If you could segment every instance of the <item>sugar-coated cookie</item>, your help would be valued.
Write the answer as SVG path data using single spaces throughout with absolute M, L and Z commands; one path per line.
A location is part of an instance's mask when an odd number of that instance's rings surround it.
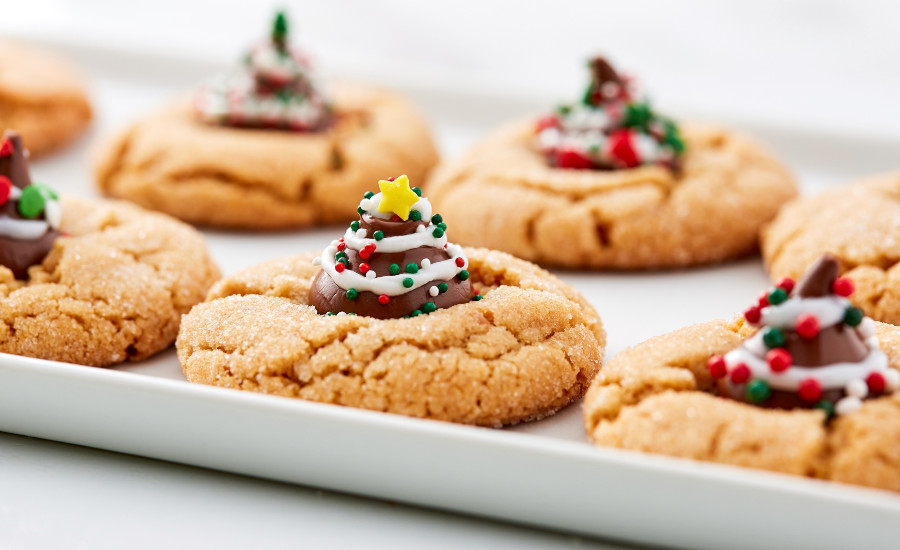
M 605 365 L 593 383 L 584 401 L 585 428 L 590 439 L 596 444 L 794 474 L 900 491 L 900 344 L 900 328 L 872 321 L 846 299 L 853 289 L 849 279 L 835 277 L 838 270 L 834 257 L 823 257 L 796 283 L 786 278 L 770 289 L 740 318 L 730 322 L 718 321 L 685 328 L 647 341 L 620 353 Z
M 761 233 L 761 247 L 764 260 L 772 278 L 794 277 L 803 272 L 821 253 L 829 252 L 839 258 L 847 277 L 855 283 L 856 291 L 851 300 L 875 320 L 900 325 L 900 203 L 900 173 L 888 173 L 869 177 L 848 185 L 839 187 L 812 197 L 803 197 L 789 203 Z
M 600 366 L 606 337 L 596 312 L 577 291 L 542 269 L 504 253 L 480 249 L 466 249 L 447 241 L 447 225 L 405 177 L 380 182 L 381 193 L 367 192 L 358 206 L 359 218 L 321 253 L 288 257 L 250 268 L 216 283 L 206 300 L 184 317 L 176 346 L 188 381 L 426 418 L 497 427 L 543 417 L 579 398 Z
M 757 246 L 757 235 L 762 224 L 772 219 L 782 204 L 797 194 L 790 172 L 754 139 L 725 128 L 690 124 L 678 125 L 658 115 L 633 89 L 633 82 L 618 76 L 604 61 L 593 60 L 593 79 L 582 103 L 561 107 L 558 113 L 534 122 L 526 121 L 509 125 L 487 136 L 465 155 L 438 168 L 426 188 L 435 205 L 456 228 L 455 237 L 463 244 L 496 248 L 542 264 L 576 268 L 634 269 L 678 267 L 721 261 L 754 252 Z
M 255 46 L 247 56 L 246 66 L 241 72 L 205 85 L 190 99 L 183 99 L 133 124 L 96 150 L 95 177 L 101 191 L 110 196 L 124 198 L 195 224 L 253 229 L 277 229 L 349 221 L 356 198 L 366 190 L 372 181 L 403 170 L 415 179 L 422 180 L 437 162 L 437 153 L 427 125 L 420 113 L 399 94 L 384 89 L 348 83 L 337 84 L 329 97 L 315 77 L 305 56 L 287 44 L 285 18 L 278 16 L 270 39 Z
M 64 61 L 51 54 L 21 43 L 8 40 L 0 40 L 0 131 L 14 127 L 25 139 L 32 155 L 40 155 L 69 143 L 85 129 L 92 117 L 92 111 L 80 76 Z

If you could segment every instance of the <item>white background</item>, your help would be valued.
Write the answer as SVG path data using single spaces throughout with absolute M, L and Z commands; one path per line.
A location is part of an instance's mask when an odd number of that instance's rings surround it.
M 666 111 L 843 132 L 850 136 L 900 136 L 899 8 L 893 2 L 775 1 L 735 2 L 575 2 L 456 1 L 449 3 L 402 1 L 256 2 L 170 1 L 141 2 L 20 0 L 0 2 L 0 34 L 59 44 L 76 43 L 220 63 L 234 61 L 246 45 L 267 30 L 273 6 L 288 6 L 296 40 L 315 54 L 324 73 L 333 76 L 349 76 L 402 87 L 420 82 L 489 94 L 551 102 L 576 98 L 584 82 L 583 59 L 592 52 L 605 52 L 622 68 L 638 73 L 658 104 Z M 515 548 L 593 545 L 578 539 L 399 506 L 0 434 L 0 548 L 321 547 L 474 547 Z M 178 74 L 185 86 L 207 75 Z M 444 151 L 454 153 L 464 144 L 450 141 Z M 53 171 L 53 159 L 35 172 Z M 130 69 L 140 74 L 140 62 Z

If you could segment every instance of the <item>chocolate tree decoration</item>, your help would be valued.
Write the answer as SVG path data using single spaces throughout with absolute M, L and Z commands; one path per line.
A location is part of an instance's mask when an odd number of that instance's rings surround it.
M 826 254 L 817 260 L 796 284 L 790 279 L 784 279 L 761 295 L 757 303 L 745 312 L 746 321 L 761 328 L 739 347 L 723 356 L 712 356 L 708 364 L 710 374 L 717 379 L 719 394 L 730 398 L 772 408 L 820 408 L 829 415 L 850 413 L 858 409 L 864 400 L 900 389 L 900 372 L 889 367 L 887 356 L 881 351 L 872 320 L 845 298 L 854 292 L 850 279 L 838 277 L 839 265 L 834 255 Z
M 473 293 L 468 271 L 468 261 L 461 247 L 447 242 L 447 227 L 439 214 L 432 215 L 431 205 L 418 188 L 410 188 L 408 178 L 404 175 L 379 182 L 380 193 L 367 192 L 357 208 L 360 219 L 351 223 L 342 239 L 333 241 L 313 263 L 323 268 L 314 280 L 309 295 L 309 302 L 321 314 L 358 314 L 384 319 L 416 316 L 481 298 Z
M 198 117 L 208 123 L 237 127 L 278 129 L 294 131 L 318 131 L 327 128 L 332 123 L 332 111 L 317 82 L 307 58 L 301 51 L 289 45 L 288 22 L 283 12 L 278 12 L 274 20 L 270 39 L 260 43 L 247 54 L 243 71 L 201 87 L 195 97 L 194 106 Z
M 0 140 L 0 265 L 10 269 L 16 278 L 26 279 L 28 267 L 40 263 L 51 249 L 55 240 L 59 235 L 58 229 L 61 217 L 61 207 L 56 193 L 41 184 L 32 184 L 29 172 L 27 151 L 23 148 L 22 137 L 14 131 L 6 130 Z
M 538 145 L 552 167 L 562 168 L 612 170 L 632 168 L 644 165 L 655 165 L 675 170 L 680 167 L 680 159 L 685 147 L 675 123 L 655 113 L 646 99 L 636 98 L 631 80 L 621 76 L 602 56 L 590 60 L 591 79 L 580 103 L 561 106 L 556 113 L 542 118 L 537 124 Z

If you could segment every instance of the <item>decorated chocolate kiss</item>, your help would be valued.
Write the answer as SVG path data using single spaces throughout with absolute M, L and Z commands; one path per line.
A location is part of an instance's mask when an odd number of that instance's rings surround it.
M 40 263 L 51 249 L 55 240 L 59 235 L 58 229 L 61 218 L 61 206 L 55 193 L 43 185 L 31 183 L 28 164 L 28 155 L 23 146 L 21 135 L 7 129 L 0 140 L 0 265 L 10 269 L 16 278 L 23 279 L 27 277 L 28 267 Z
M 646 99 L 638 97 L 631 80 L 618 74 L 605 59 L 598 57 L 590 60 L 591 81 L 580 103 L 560 106 L 556 113 L 540 118 L 536 128 L 538 145 L 550 165 L 559 168 L 610 170 L 632 168 L 644 165 L 654 165 L 677 170 L 685 147 L 675 123 L 655 113 Z
M 323 268 L 314 280 L 309 295 L 309 302 L 321 314 L 359 314 L 383 319 L 413 317 L 481 298 L 473 293 L 468 271 L 468 261 L 462 247 L 448 242 L 446 234 L 447 227 L 439 214 L 432 215 L 431 205 L 418 188 L 410 188 L 407 176 L 379 181 L 380 193 L 367 192 L 357 208 L 360 220 L 352 222 L 342 238 L 332 242 L 313 263 Z
M 712 356 L 708 364 L 710 374 L 716 379 L 720 395 L 765 407 L 785 409 L 802 408 L 820 408 L 830 415 L 851 413 L 861 406 L 863 400 L 900 389 L 900 372 L 889 368 L 887 356 L 880 348 L 874 329 L 874 321 L 846 299 L 854 291 L 850 279 L 838 277 L 839 265 L 835 256 L 827 254 L 819 258 L 796 284 L 790 279 L 784 279 L 760 296 L 758 303 L 745 312 L 746 321 L 761 328 L 738 348 L 722 356 Z
M 275 17 L 270 38 L 253 47 L 246 57 L 245 67 L 238 73 L 218 80 L 200 88 L 193 100 L 197 117 L 208 123 L 237 127 L 282 129 L 301 132 L 323 130 L 333 121 L 331 107 L 321 91 L 306 56 L 299 50 L 291 46 L 288 39 L 288 23 L 284 14 L 280 12 Z

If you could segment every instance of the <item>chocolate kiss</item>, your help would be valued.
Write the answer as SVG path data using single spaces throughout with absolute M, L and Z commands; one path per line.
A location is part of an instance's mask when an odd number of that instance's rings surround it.
M 594 89 L 599 91 L 604 84 L 608 82 L 612 82 L 621 85 L 622 81 L 618 74 L 605 58 L 598 56 L 590 60 L 589 64 L 591 71 Z
M 11 130 L 6 130 L 0 139 L 0 143 L 8 141 L 12 145 L 12 150 L 10 154 L 6 156 L 0 157 L 0 175 L 4 175 L 8 177 L 13 185 L 21 189 L 31 184 L 27 158 L 20 134 Z
M 826 253 L 821 256 L 805 273 L 800 279 L 795 286 L 794 295 L 801 297 L 821 297 L 829 295 L 833 293 L 832 289 L 834 280 L 837 278 L 840 268 L 838 259 L 830 253 Z

